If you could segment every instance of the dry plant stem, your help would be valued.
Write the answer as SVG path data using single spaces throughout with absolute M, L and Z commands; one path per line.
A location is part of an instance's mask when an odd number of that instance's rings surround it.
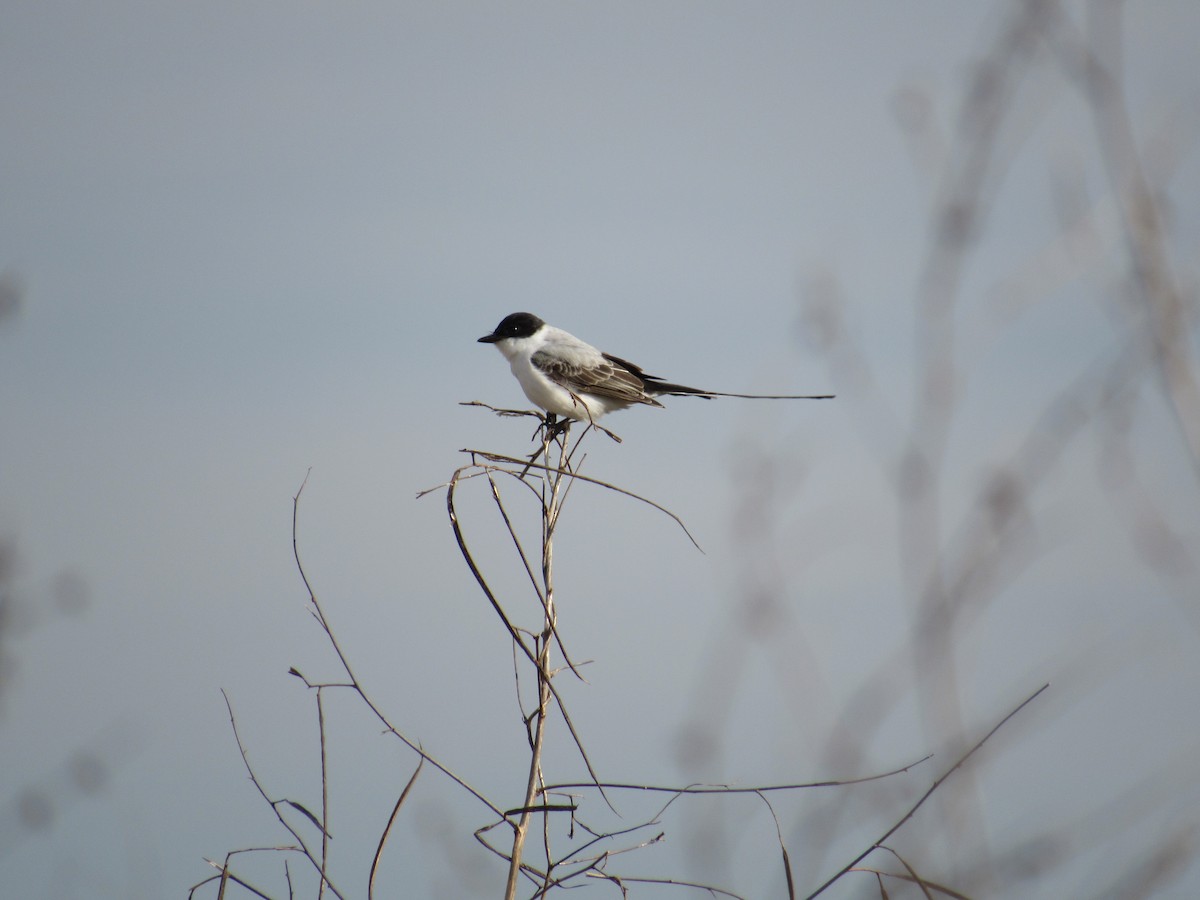
M 592 839 L 569 852 L 558 861 L 559 866 L 566 865 L 574 860 L 574 864 L 587 863 L 592 864 L 599 863 L 618 855 L 655 844 L 665 838 L 665 832 L 660 830 L 654 836 L 631 847 L 603 852 L 591 857 L 583 856 L 601 841 L 613 840 L 660 824 L 662 815 L 679 798 L 677 794 L 666 802 L 648 821 L 622 829 L 604 832 L 595 832 L 581 821 L 577 823 L 581 829 L 592 835 Z M 581 870 L 575 874 L 582 874 Z
M 930 891 L 948 897 L 952 900 L 972 900 L 968 896 L 946 886 L 924 879 L 916 879 L 911 875 L 903 873 L 889 872 L 866 867 L 854 867 L 851 871 L 871 874 L 875 876 L 882 891 L 881 896 L 886 897 L 886 890 L 883 886 L 883 878 L 890 878 L 917 884 L 925 891 L 927 897 L 931 897 Z
M 536 713 L 537 721 L 531 743 L 531 757 L 524 804 L 518 821 L 514 828 L 513 843 L 510 858 L 510 864 L 505 893 L 506 900 L 514 900 L 522 864 L 522 856 L 528 831 L 532 803 L 537 794 L 540 777 L 541 758 L 544 741 L 546 716 L 549 708 L 550 694 L 548 687 L 548 681 L 543 674 L 539 671 L 539 703 Z M 548 654 L 549 642 L 544 642 L 542 650 L 542 661 Z M 549 878 L 549 870 L 544 877 Z
M 417 779 L 424 764 L 424 759 L 421 759 L 397 801 L 382 834 L 370 868 L 368 886 L 368 900 L 373 900 L 376 873 L 382 853 L 390 832 L 399 812 Z
M 473 832 L 484 848 L 509 864 L 505 896 L 514 900 L 523 877 L 535 886 L 533 897 L 543 897 L 558 887 L 578 886 L 584 878 L 602 879 L 625 890 L 626 882 L 689 887 L 732 898 L 739 895 L 711 885 L 668 878 L 626 878 L 604 870 L 614 857 L 657 843 L 664 837 L 660 832 L 646 840 L 585 857 L 596 844 L 657 825 L 657 819 L 624 830 L 598 832 L 576 817 L 579 804 L 546 802 L 552 791 L 545 783 L 542 767 L 552 706 L 556 706 L 593 780 L 580 786 L 597 789 L 611 809 L 603 784 L 599 781 L 554 682 L 553 647 L 558 646 L 571 666 L 556 628 L 556 609 L 553 579 L 554 537 L 564 501 L 577 481 L 586 481 L 644 502 L 669 515 L 687 533 L 679 518 L 662 507 L 631 492 L 577 473 L 584 456 L 580 444 L 594 426 L 586 425 L 572 444 L 570 430 L 543 418 L 540 451 L 531 459 L 469 449 L 470 463 L 459 468 L 445 485 L 447 512 L 460 553 L 512 642 L 518 702 L 530 749 L 525 793 L 520 805 L 504 812 L 498 820 Z M 494 502 L 543 614 L 542 626 L 536 633 L 511 617 L 473 557 L 455 506 L 458 483 L 480 475 L 485 476 Z M 508 474 L 539 500 L 542 552 L 540 571 L 530 558 L 503 501 L 496 473 Z M 571 840 L 577 827 L 590 836 L 558 858 L 552 850 L 549 815 L 562 812 L 571 815 Z M 529 835 L 534 815 L 541 815 L 544 862 L 530 860 Z M 536 677 L 536 699 L 531 704 L 522 691 L 522 657 L 531 663 Z M 488 842 L 487 835 L 503 825 L 513 830 L 508 852 Z M 752 789 L 725 790 L 710 787 L 694 789 L 695 793 L 745 792 Z M 663 789 L 672 793 L 663 811 L 688 790 Z M 782 790 L 789 786 L 768 786 L 765 790 Z
M 905 868 L 914 883 L 918 885 L 927 900 L 933 900 L 929 890 L 933 885 L 927 882 L 919 876 L 909 863 L 893 849 L 881 844 L 879 848 L 892 854 Z
M 227 694 L 222 691 L 230 718 L 231 725 L 244 765 L 253 784 L 265 801 L 269 804 L 277 819 L 298 843 L 299 849 L 312 865 L 332 893 L 341 900 L 345 900 L 344 896 L 325 876 L 322 863 L 308 847 L 302 836 L 283 816 L 279 811 L 279 804 L 290 801 L 272 800 L 266 792 L 250 764 L 247 752 L 238 732 L 235 717 Z
M 878 780 L 904 773 L 932 758 L 932 753 L 913 762 L 889 771 L 859 778 L 830 781 L 743 787 L 735 787 L 724 785 L 713 785 L 663 786 L 605 782 L 600 784 L 590 783 L 562 783 L 549 785 L 544 788 L 545 792 L 574 789 L 595 788 L 671 793 L 679 795 L 688 794 L 736 794 L 747 793 L 760 794 L 779 791 L 788 791 L 811 788 L 838 787 L 857 784 Z
M 633 877 L 611 875 L 601 872 L 588 873 L 594 878 L 600 878 L 613 882 L 622 887 L 623 892 L 627 896 L 623 888 L 626 883 L 637 884 L 658 885 L 693 888 L 707 892 L 711 895 L 733 898 L 733 900 L 747 900 L 742 895 L 710 885 L 701 883 L 668 878 Z
M 447 488 L 447 511 L 459 550 L 472 574 L 494 610 L 501 619 L 514 643 L 537 669 L 539 653 L 529 646 L 509 619 L 468 548 L 455 508 L 454 495 L 459 481 L 469 467 L 462 467 L 453 474 Z M 600 783 L 571 717 L 556 688 L 548 680 L 546 686 L 555 701 L 575 745 L 594 783 Z M 502 817 L 502 811 L 489 803 L 489 807 Z M 601 788 L 601 796 L 608 801 Z M 562 472 L 569 476 L 574 473 Z
M 349 686 L 359 697 L 388 733 L 392 734 L 422 759 L 427 761 L 498 816 L 502 815 L 500 808 L 462 778 L 425 751 L 419 744 L 409 738 L 395 727 L 373 701 L 359 682 L 348 660 L 331 628 L 308 578 L 301 560 L 298 547 L 298 518 L 299 502 L 308 478 L 308 473 L 293 499 L 293 516 L 292 531 L 293 557 L 312 606 L 312 612 L 328 638 L 340 663 L 350 682 Z
M 321 850 L 321 879 L 318 891 L 318 900 L 323 897 L 326 883 L 326 875 L 328 864 L 328 845 L 329 839 L 328 816 L 328 788 L 327 747 L 324 711 L 323 689 L 319 687 L 316 691 L 319 731 L 320 749 L 321 785 L 322 789 L 321 810 L 322 843 Z
M 790 858 L 783 838 L 782 831 L 778 817 L 768 798 L 762 792 L 756 793 L 768 809 L 772 817 L 782 858 L 789 900 L 795 900 L 795 887 Z
M 597 485 L 635 499 L 656 509 L 673 519 L 680 527 L 694 546 L 703 552 L 701 547 L 684 524 L 680 517 L 659 504 L 633 492 L 604 481 L 586 476 L 570 470 L 532 463 L 513 457 L 486 451 L 464 448 L 461 452 L 493 462 L 527 466 L 531 469 L 541 470 L 550 475 L 564 475 L 576 481 L 581 481 Z M 497 471 L 509 471 L 504 468 Z
M 551 700 L 551 681 L 550 650 L 555 629 L 555 614 L 553 584 L 553 537 L 558 515 L 563 474 L 557 474 L 543 485 L 542 510 L 542 582 L 539 596 L 543 600 L 544 624 L 538 643 L 539 649 L 536 660 L 538 704 L 535 714 L 536 722 L 531 743 L 530 762 L 522 813 L 514 828 L 513 843 L 505 895 L 506 900 L 515 900 L 521 868 L 521 861 L 533 806 L 539 795 L 542 753 L 544 745 L 546 722 Z M 548 423 L 543 430 L 542 456 L 549 465 L 552 428 Z M 560 435 L 560 458 L 565 459 L 569 423 Z M 548 888 L 550 881 L 550 855 L 547 845 L 547 867 L 544 877 L 543 890 Z
M 1149 321 L 1148 326 L 1161 385 L 1196 471 L 1200 475 L 1200 394 L 1188 331 L 1188 309 L 1169 261 L 1164 223 L 1150 183 L 1145 174 L 1118 73 L 1111 73 L 1091 47 L 1115 47 L 1120 41 L 1122 4 L 1110 2 L 1089 4 L 1091 44 L 1078 41 L 1063 48 L 1067 66 L 1082 79 L 1090 104 L 1099 145 L 1119 207 L 1134 281 Z
M 1002 465 L 1003 471 L 1024 486 L 1025 493 L 1031 494 L 1050 477 L 1084 429 L 1103 410 L 1107 397 L 1136 385 L 1140 369 L 1137 347 L 1130 344 L 1102 354 L 1076 378 L 1046 402 L 1020 445 Z M 971 608 L 982 609 L 997 598 L 1001 589 L 1016 577 L 1021 559 L 1014 559 L 1010 545 L 1003 541 L 988 541 L 986 529 L 978 529 L 971 515 L 982 517 L 988 498 L 982 493 L 971 510 L 954 526 L 946 542 L 948 555 L 946 603 L 940 614 L 955 620 Z M 846 700 L 844 721 L 882 723 L 886 718 L 885 712 L 899 702 L 897 675 L 910 651 L 898 649 L 878 665 L 874 673 Z M 856 759 L 855 747 L 866 740 L 871 731 L 861 730 L 852 734 L 847 731 L 834 736 L 829 759 Z M 1011 511 L 1002 522 L 993 521 L 994 531 L 1005 534 L 1020 523 L 1011 520 Z M 827 820 L 823 827 L 834 833 L 835 829 Z M 1006 577 L 998 575 L 1007 563 Z
M 897 530 L 905 587 L 914 605 L 912 651 L 921 715 L 927 734 L 962 733 L 964 721 L 953 642 L 954 636 L 944 559 L 944 482 L 942 478 L 954 416 L 965 382 L 959 369 L 957 309 L 965 270 L 990 207 L 988 199 L 1004 162 L 999 153 L 1002 127 L 1011 115 L 1015 91 L 1029 53 L 1034 49 L 1046 8 L 1042 3 L 1018 3 L 986 55 L 974 66 L 958 120 L 959 151 L 948 160 L 934 213 L 931 249 L 923 264 L 918 287 L 914 342 L 918 367 L 907 445 L 896 474 Z M 960 788 L 942 814 L 948 817 L 949 840 L 963 840 L 967 834 L 982 835 L 982 804 L 977 791 L 964 789 Z
M 950 644 L 957 619 L 971 604 L 978 608 L 997 594 L 998 563 L 1012 560 L 1012 531 L 962 528 L 966 538 L 955 560 L 952 540 L 941 541 L 937 476 L 954 401 L 955 354 L 953 305 L 958 292 L 958 273 L 970 248 L 977 223 L 987 211 L 988 186 L 995 181 L 995 145 L 1014 80 L 1022 76 L 1021 61 L 1033 40 L 1049 39 L 1067 71 L 1076 76 L 1089 102 L 1101 151 L 1117 201 L 1131 264 L 1132 279 L 1164 390 L 1198 470 L 1200 416 L 1182 298 L 1170 268 L 1167 243 L 1151 185 L 1145 175 L 1122 93 L 1119 68 L 1101 63 L 1102 46 L 1119 30 L 1120 3 L 1092 3 L 1088 8 L 1094 22 L 1090 40 L 1071 33 L 1068 20 L 1054 4 L 1027 4 L 1020 8 L 977 73 L 963 118 L 962 143 L 939 213 L 944 230 L 935 243 L 922 286 L 924 313 L 919 319 L 924 345 L 923 391 L 918 397 L 904 481 L 897 490 L 903 507 L 901 538 L 910 549 L 900 555 L 910 563 L 909 586 L 919 603 L 920 640 L 915 643 L 919 660 L 939 660 L 937 669 L 925 664 L 927 722 L 940 716 L 951 731 L 961 726 L 951 654 L 942 650 Z M 1074 414 L 1067 429 L 1062 419 L 1050 418 L 1051 428 L 1031 430 L 1026 466 L 1008 466 L 1007 474 L 1045 471 L 1058 454 L 1047 450 L 1047 441 L 1061 446 L 1087 419 Z M 1112 381 L 1125 369 L 1137 377 L 1144 349 L 1132 346 L 1129 365 L 1112 363 Z M 1034 482 L 1011 478 L 1029 495 Z M 1101 409 L 1106 401 L 1098 395 L 1094 406 Z M 1087 382 L 1100 383 L 1089 371 Z M 984 497 L 977 508 L 987 510 Z
M 227 853 L 224 862 L 219 863 L 211 859 L 205 858 L 205 862 L 212 867 L 220 870 L 220 874 L 214 875 L 192 886 L 189 890 L 188 897 L 191 898 L 199 888 L 214 881 L 219 881 L 218 900 L 223 897 L 226 884 L 231 881 L 243 887 L 250 892 L 267 900 L 271 898 L 235 875 L 230 868 L 233 856 L 244 853 L 279 852 L 302 852 L 298 846 L 283 846 L 257 847 L 239 849 Z M 287 869 L 287 864 L 285 859 L 285 872 Z M 291 892 L 289 888 L 289 897 Z
M 228 866 L 228 861 L 220 874 L 220 885 L 217 900 L 223 900 L 228 883 L 231 882 L 240 886 L 252 894 L 265 900 L 272 900 L 269 896 L 251 885 L 247 882 L 232 873 Z
M 578 878 L 616 856 L 634 851 L 658 843 L 666 835 L 661 830 L 653 837 L 635 845 L 604 852 L 596 856 L 576 859 L 600 842 L 609 841 L 658 825 L 661 816 L 679 797 L 675 796 L 666 802 L 649 821 L 614 831 L 598 832 L 590 828 L 580 820 L 575 820 L 573 824 L 589 834 L 593 839 L 574 849 L 553 863 L 553 868 L 563 868 L 568 865 L 582 866 L 564 875 L 558 876 L 549 882 L 549 887 L 564 885 Z M 485 833 L 499 826 L 502 822 L 497 822 L 477 830 L 474 836 L 490 852 L 508 862 L 508 856 L 491 845 L 484 838 Z M 543 885 L 534 896 L 541 896 L 546 890 L 548 873 L 544 873 L 525 863 L 522 867 L 526 873 L 535 874 L 543 879 Z M 535 807 L 535 811 L 576 811 L 574 806 L 563 807 L 549 805 L 542 807 Z M 513 815 L 521 810 L 512 810 L 506 815 Z M 547 792 L 543 786 L 541 793 Z
M 533 570 L 523 546 L 504 505 L 498 487 L 491 471 L 487 471 L 486 475 L 491 489 L 493 500 L 497 507 L 531 584 L 552 627 L 554 639 L 568 667 L 581 681 L 585 681 L 567 652 L 550 613 L 546 597 Z M 564 502 L 570 487 L 569 483 L 561 498 Z
M 907 812 L 874 843 L 806 898 L 810 900 L 822 893 L 875 850 L 882 847 L 885 842 L 915 815 L 917 811 L 942 784 L 968 761 L 994 734 L 1048 688 L 1050 684 L 1044 684 L 1004 717 L 981 739 L 956 761 L 944 774 L 940 776 Z

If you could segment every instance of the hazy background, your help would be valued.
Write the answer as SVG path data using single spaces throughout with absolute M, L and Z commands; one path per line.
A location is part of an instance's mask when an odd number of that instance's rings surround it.
M 6 897 L 180 897 L 231 850 L 287 842 L 243 771 L 219 689 L 228 691 L 252 759 L 272 795 L 320 805 L 313 698 L 286 671 L 338 678 L 290 556 L 291 499 L 311 466 L 298 529 L 307 571 L 357 671 L 394 723 L 503 806 L 518 803 L 525 777 L 507 642 L 456 553 L 439 495 L 413 500 L 463 462 L 460 447 L 526 453 L 530 426 L 457 403 L 523 404 L 502 358 L 474 341 L 512 310 L 527 310 L 670 379 L 728 391 L 838 392 L 838 401 L 796 405 L 677 400 L 610 419 L 624 444 L 593 440 L 586 471 L 649 496 L 684 517 L 706 555 L 653 510 L 582 486 L 573 493 L 557 547 L 560 629 L 591 683 L 563 685 L 602 778 L 674 784 L 703 779 L 748 785 L 870 775 L 936 752 L 934 761 L 870 791 L 809 793 L 779 803 L 800 889 L 812 890 L 880 835 L 970 743 L 1046 680 L 1053 688 L 987 745 L 957 788 L 905 826 L 895 844 L 924 877 L 985 897 L 1196 896 L 1200 891 L 1200 641 L 1198 469 L 1158 379 L 1104 160 L 1084 95 L 1047 39 L 1005 58 L 1004 113 L 982 165 L 974 238 L 943 295 L 935 221 L 979 136 L 961 110 L 970 81 L 1013 19 L 1013 3 L 75 3 L 16 0 L 0 10 L 0 877 Z M 1192 0 L 1127 3 L 1117 62 L 1140 152 L 1168 231 L 1163 247 L 1186 309 L 1173 330 L 1195 354 L 1200 10 Z M 374 842 L 415 763 L 348 695 L 330 703 L 333 869 L 347 894 L 362 897 Z M 471 839 L 488 814 L 426 769 L 385 855 L 385 896 L 498 896 L 503 868 Z M 625 871 L 707 880 L 755 898 L 785 894 L 772 823 L 753 799 L 717 805 L 680 801 L 665 844 L 622 862 Z M 1039 419 L 1051 399 L 1104 373 L 1128 343 L 1132 371 L 1074 425 L 1067 409 Z M 496 515 L 476 486 L 461 501 L 479 553 L 517 586 Z M 964 616 L 938 615 L 924 587 L 930 567 L 952 575 L 987 557 Z M 929 360 L 946 350 L 955 404 L 920 400 Z M 237 863 L 270 896 L 287 896 L 281 855 Z M 580 767 L 559 736 L 547 777 L 574 781 Z M 831 896 L 879 896 L 872 876 L 852 875 Z M 1033 466 L 1008 466 L 1032 433 L 1045 442 Z M 1047 5 L 1084 32 L 1084 5 Z M 291 861 L 300 896 L 315 896 L 307 870 Z

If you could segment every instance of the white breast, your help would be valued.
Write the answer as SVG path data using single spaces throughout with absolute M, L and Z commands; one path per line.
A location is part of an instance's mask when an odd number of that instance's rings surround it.
M 574 394 L 549 379 L 533 366 L 528 356 L 518 356 L 511 359 L 511 368 L 528 399 L 540 408 L 564 417 L 582 421 L 595 421 L 610 410 L 601 398 L 584 394 Z

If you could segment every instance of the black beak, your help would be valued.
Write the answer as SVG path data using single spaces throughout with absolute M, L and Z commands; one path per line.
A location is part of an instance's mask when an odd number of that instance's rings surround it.
M 477 342 L 484 343 L 495 343 L 502 339 L 502 336 L 492 333 L 479 338 Z

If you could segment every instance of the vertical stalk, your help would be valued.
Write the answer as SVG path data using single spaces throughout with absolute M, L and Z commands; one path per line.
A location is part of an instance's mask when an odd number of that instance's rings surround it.
M 542 571 L 545 606 L 543 628 L 538 639 L 537 670 L 538 701 L 535 713 L 536 723 L 530 741 L 531 755 L 525 795 L 519 820 L 514 829 L 513 846 L 504 900 L 515 900 L 521 867 L 522 855 L 531 817 L 543 782 L 541 764 L 546 722 L 551 700 L 550 681 L 551 676 L 550 653 L 556 618 L 553 589 L 553 536 L 561 500 L 560 491 L 563 475 L 550 471 L 551 428 L 549 424 L 543 428 L 542 457 L 547 469 L 542 495 Z M 566 467 L 567 429 L 559 432 L 559 468 Z M 549 888 L 550 874 L 549 853 L 543 888 Z
M 322 687 L 317 687 L 317 705 L 320 736 L 321 776 L 322 795 L 321 800 L 321 824 L 322 834 L 321 857 L 321 867 L 318 900 L 323 899 L 325 888 L 327 883 L 326 876 L 328 861 L 329 827 L 328 820 L 329 811 L 328 806 L 328 777 L 325 719 L 324 714 Z

